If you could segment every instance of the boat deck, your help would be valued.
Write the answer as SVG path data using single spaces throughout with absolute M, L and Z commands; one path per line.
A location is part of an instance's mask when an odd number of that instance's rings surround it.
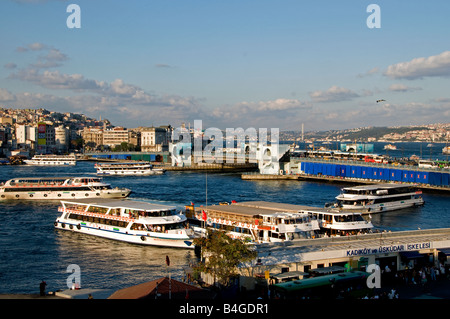
M 72 204 L 89 204 L 91 205 L 112 208 L 122 207 L 131 209 L 136 210 L 164 210 L 175 209 L 175 206 L 169 206 L 165 205 L 146 202 L 137 201 L 125 199 L 115 199 L 97 198 L 95 199 L 86 199 L 64 200 L 60 201 L 62 202 Z

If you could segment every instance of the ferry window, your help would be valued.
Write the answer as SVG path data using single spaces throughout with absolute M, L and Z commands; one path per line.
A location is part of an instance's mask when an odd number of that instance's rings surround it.
M 132 230 L 146 230 L 146 227 L 142 224 L 138 223 L 134 223 L 131 227 Z

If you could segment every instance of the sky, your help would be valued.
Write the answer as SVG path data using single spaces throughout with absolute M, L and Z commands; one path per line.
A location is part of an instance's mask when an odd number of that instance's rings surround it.
M 192 124 L 200 119 L 204 128 L 277 128 L 281 130 L 300 130 L 303 123 L 305 131 L 318 131 L 373 126 L 417 125 L 450 122 L 450 1 L 374 1 L 232 0 L 1 0 L 0 5 L 0 106 L 10 108 L 45 108 L 52 111 L 81 113 L 94 118 L 109 119 L 114 125 L 127 127 Z M 79 11 L 71 9 L 70 4 L 78 4 Z M 372 4 L 379 9 L 367 9 Z

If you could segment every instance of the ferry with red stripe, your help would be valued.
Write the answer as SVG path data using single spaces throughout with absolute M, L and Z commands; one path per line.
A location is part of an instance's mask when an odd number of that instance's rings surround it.
M 175 206 L 170 206 L 126 199 L 84 199 L 71 201 L 67 200 L 61 201 L 61 205 L 58 209 L 61 214 L 54 223 L 55 228 L 65 230 L 136 244 L 182 248 L 194 248 L 193 241 L 194 231 L 188 227 L 186 216 L 177 210 Z

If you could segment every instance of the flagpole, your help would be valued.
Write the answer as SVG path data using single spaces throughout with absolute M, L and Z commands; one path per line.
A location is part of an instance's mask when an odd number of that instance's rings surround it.
M 206 190 L 206 199 L 205 210 L 207 210 L 208 195 L 207 190 L 207 170 L 205 171 L 206 175 L 205 174 L 206 178 L 206 182 L 205 180 Z M 204 227 L 206 231 L 206 220 L 204 220 Z
M 169 269 L 170 263 L 169 255 L 168 257 L 166 254 L 166 262 L 168 275 L 169 283 L 169 301 L 171 298 L 171 277 Z

